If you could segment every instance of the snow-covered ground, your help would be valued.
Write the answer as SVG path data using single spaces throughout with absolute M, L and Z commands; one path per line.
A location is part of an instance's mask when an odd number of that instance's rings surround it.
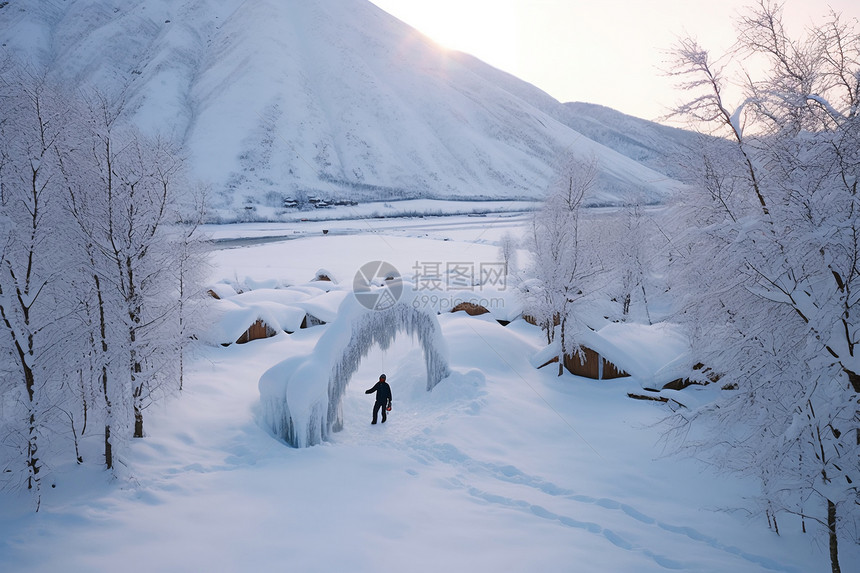
M 445 201 L 421 199 L 389 202 L 373 202 L 316 209 L 292 210 L 279 216 L 282 222 L 214 224 L 204 225 L 204 231 L 214 240 L 220 242 L 238 241 L 246 243 L 248 239 L 294 238 L 323 233 L 340 234 L 379 233 L 398 233 L 405 232 L 413 235 L 420 231 L 437 233 L 443 229 L 484 228 L 491 227 L 496 230 L 506 227 L 519 226 L 529 212 L 533 211 L 539 203 L 518 201 Z
M 116 480 L 87 464 L 54 475 L 44 495 L 40 512 L 34 515 L 25 494 L 0 493 L 0 562 L 4 571 L 377 571 L 590 571 L 803 572 L 828 570 L 826 549 L 785 523 L 777 537 L 762 519 L 747 519 L 744 496 L 756 492 L 757 483 L 716 474 L 692 460 L 665 456 L 654 423 L 664 414 L 663 405 L 627 399 L 626 392 L 641 388 L 633 378 L 600 382 L 533 368 L 529 360 L 543 345 L 541 332 L 519 319 L 504 327 L 491 318 L 445 313 L 438 316 L 448 347 L 453 375 L 426 393 L 423 354 L 416 341 L 401 335 L 388 350 L 375 349 L 364 359 L 349 385 L 343 406 L 344 428 L 330 443 L 294 450 L 271 436 L 258 422 L 260 375 L 289 356 L 308 353 L 328 326 L 318 326 L 241 345 L 202 348 L 188 368 L 183 394 L 147 410 L 146 439 L 135 440 Z M 384 259 L 406 275 L 431 263 L 497 262 L 496 241 L 510 228 L 509 219 L 495 214 L 476 226 L 472 217 L 402 221 L 403 225 L 353 233 L 364 221 L 343 222 L 343 234 L 323 234 L 314 228 L 290 240 L 221 249 L 214 254 L 211 279 L 250 288 L 305 284 L 323 267 L 344 287 L 364 262 Z M 386 424 L 369 425 L 373 399 L 364 393 L 384 371 L 393 389 L 394 407 Z M 842 545 L 842 571 L 856 571 L 860 562 L 856 546 Z M 257 237 L 289 234 L 290 227 L 255 227 L 246 234 Z M 98 459 L 98 435 L 83 445 L 91 460 Z M 232 225 L 221 238 L 242 236 Z

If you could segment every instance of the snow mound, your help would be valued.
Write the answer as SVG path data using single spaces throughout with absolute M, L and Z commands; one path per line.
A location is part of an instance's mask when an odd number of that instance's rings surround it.
M 205 335 L 207 342 L 214 344 L 233 344 L 257 321 L 261 321 L 274 332 L 286 332 L 291 333 L 299 330 L 309 314 L 324 322 L 329 322 L 337 316 L 338 308 L 348 293 L 343 290 L 334 289 L 328 292 L 313 285 L 298 285 L 285 288 L 272 288 L 271 283 L 267 281 L 257 283 L 263 287 L 236 294 L 232 288 L 220 282 L 215 291 L 221 298 L 213 306 L 213 325 Z

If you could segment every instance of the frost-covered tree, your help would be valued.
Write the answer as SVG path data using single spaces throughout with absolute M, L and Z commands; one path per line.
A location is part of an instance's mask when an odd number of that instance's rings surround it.
M 110 307 L 112 284 L 110 277 L 112 268 L 106 266 L 106 252 L 97 240 L 97 230 L 106 222 L 95 207 L 102 186 L 111 187 L 114 175 L 110 159 L 100 163 L 106 156 L 110 158 L 111 139 L 99 139 L 99 127 L 105 126 L 108 131 L 118 120 L 118 113 L 108 105 L 106 99 L 96 97 L 88 106 L 82 102 L 75 116 L 75 131 L 78 137 L 72 150 L 65 150 L 60 154 L 67 208 L 77 232 L 74 253 L 77 270 L 75 295 L 80 303 L 80 318 L 89 347 L 85 354 L 89 359 L 78 364 L 83 382 L 82 392 L 86 401 L 97 409 L 103 422 L 104 436 L 104 461 L 108 469 L 114 468 L 114 444 L 116 437 L 115 426 L 119 425 L 117 413 L 122 397 L 117 395 L 117 380 L 122 370 L 122 356 L 113 354 L 117 323 L 115 314 Z
M 91 98 L 81 129 L 83 134 L 78 148 L 68 159 L 67 187 L 70 210 L 78 226 L 84 266 L 91 278 L 88 306 L 92 310 L 90 323 L 93 327 L 101 391 L 106 415 L 105 456 L 107 465 L 111 468 L 111 428 L 118 423 L 121 429 L 133 418 L 133 437 L 143 437 L 143 412 L 157 392 L 179 386 L 178 360 L 184 339 L 181 306 L 187 298 L 190 268 L 199 260 L 192 247 L 196 227 L 183 226 L 178 201 L 178 193 L 182 184 L 182 163 L 174 149 L 163 140 L 148 138 L 118 120 L 120 107 L 99 95 Z
M 61 211 L 62 199 L 56 151 L 65 136 L 63 118 L 67 111 L 62 96 L 50 87 L 45 77 L 26 71 L 4 73 L 0 81 L 0 143 L 2 200 L 0 206 L 0 352 L 9 361 L 0 373 L 0 400 L 12 406 L 12 414 L 2 419 L 4 446 L 13 450 L 3 469 L 15 479 L 23 475 L 22 482 L 32 491 L 38 510 L 43 464 L 41 452 L 53 409 L 63 403 L 66 392 L 62 341 L 67 335 L 69 309 L 62 305 L 64 273 L 67 268 L 67 226 Z
M 580 351 L 578 333 L 588 327 L 587 311 L 601 295 L 602 279 L 606 271 L 601 259 L 593 225 L 583 217 L 584 198 L 596 181 L 598 172 L 596 160 L 584 161 L 569 157 L 559 168 L 549 186 L 544 205 L 534 215 L 526 239 L 531 255 L 530 266 L 526 274 L 531 278 L 521 286 L 525 300 L 525 310 L 547 334 L 548 343 L 557 342 L 559 346 L 559 376 L 563 373 L 563 355 Z
M 204 302 L 209 297 L 202 292 L 208 268 L 208 256 L 211 248 L 200 228 L 206 217 L 207 207 L 208 187 L 198 186 L 185 194 L 179 202 L 177 214 L 178 218 L 173 228 L 171 241 L 175 249 L 176 260 L 171 269 L 176 290 L 176 312 L 174 317 L 178 342 L 178 389 L 182 391 L 184 382 L 184 363 L 186 351 L 199 332 L 199 325 L 205 321 L 206 306 Z
M 78 464 L 84 461 L 77 442 L 89 429 L 103 423 L 105 464 L 113 469 L 117 445 L 130 436 L 143 436 L 143 411 L 153 400 L 180 387 L 182 351 L 194 337 L 196 300 L 203 300 L 199 273 L 206 251 L 197 231 L 204 212 L 200 201 L 178 201 L 186 188 L 180 159 L 174 148 L 162 140 L 147 138 L 121 120 L 121 109 L 99 95 L 84 99 L 79 92 L 66 91 L 46 74 L 33 74 L 14 64 L 0 70 L 0 323 L 0 477 L 8 487 L 20 483 L 38 493 L 47 458 L 59 456 L 71 446 Z
M 839 571 L 838 540 L 856 542 L 860 495 L 860 327 L 857 320 L 860 285 L 860 202 L 860 36 L 835 13 L 800 39 L 789 37 L 782 24 L 781 6 L 763 0 L 739 21 L 739 58 L 768 61 L 767 69 L 758 77 L 742 70 L 733 76 L 726 65 L 720 66 L 692 39 L 679 44 L 675 73 L 684 78 L 683 88 L 693 96 L 677 112 L 732 143 L 717 154 L 704 153 L 697 174 L 699 183 L 689 197 L 685 214 L 690 226 L 683 268 L 686 299 L 682 308 L 700 360 L 719 373 L 726 390 L 716 403 L 691 412 L 679 412 L 675 419 L 686 432 L 689 422 L 711 426 L 694 445 L 725 468 L 759 475 L 762 485 L 762 507 L 774 529 L 778 512 L 800 515 L 804 523 L 820 522 L 829 542 L 832 571 Z M 734 103 L 727 100 L 724 88 L 733 80 L 745 84 L 745 91 Z
M 655 251 L 653 222 L 645 215 L 643 207 L 637 204 L 624 207 L 618 214 L 608 218 L 603 223 L 605 239 L 602 243 L 606 246 L 612 261 L 610 268 L 612 299 L 616 304 L 610 319 L 623 322 L 629 321 L 653 323 L 649 299 L 654 299 L 652 272 L 656 255 Z
M 500 261 L 504 264 L 506 276 L 512 275 L 516 276 L 518 269 L 518 250 L 519 242 L 510 232 L 506 232 L 501 238 L 499 244 L 499 255 Z

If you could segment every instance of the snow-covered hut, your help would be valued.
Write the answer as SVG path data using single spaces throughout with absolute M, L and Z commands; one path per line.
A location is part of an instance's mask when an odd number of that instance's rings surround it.
M 261 319 L 257 319 L 236 341 L 237 344 L 243 344 L 255 340 L 272 337 L 278 332 Z
M 482 305 L 470 302 L 461 302 L 451 309 L 452 313 L 463 311 L 470 316 L 477 316 L 490 313 L 489 309 Z
M 307 311 L 297 304 L 310 297 L 308 293 L 300 290 L 265 288 L 227 296 L 228 292 L 220 291 L 226 295 L 213 305 L 214 323 L 206 334 L 206 338 L 215 343 L 224 345 L 247 342 L 276 335 L 280 332 L 293 332 L 299 329 Z M 316 294 L 322 291 L 314 290 Z
M 211 285 L 207 292 L 209 296 L 217 300 L 229 298 L 237 295 L 238 294 L 235 288 L 231 285 L 224 282 L 220 282 L 213 285 Z
M 522 303 L 513 290 L 499 289 L 483 285 L 479 291 L 472 291 L 454 292 L 443 298 L 451 304 L 450 312 L 454 313 L 462 311 L 471 316 L 483 316 L 488 314 L 500 324 L 505 325 L 522 316 Z
M 581 352 L 570 354 L 565 354 L 564 359 L 564 366 L 571 374 L 599 380 L 604 380 L 630 376 L 629 374 L 617 366 L 600 353 L 586 346 L 581 346 Z
M 660 389 L 673 381 L 690 375 L 691 354 L 688 341 L 677 325 L 663 323 L 652 325 L 645 325 L 629 323 L 611 323 L 596 331 L 587 331 L 576 338 L 583 352 L 581 357 L 577 354 L 564 356 L 564 366 L 572 374 L 598 380 L 605 380 L 622 377 L 632 376 L 646 389 Z M 531 362 L 537 369 L 559 361 L 560 346 L 558 339 L 532 356 Z
M 300 327 L 305 328 L 326 324 L 332 322 L 337 318 L 340 305 L 349 293 L 344 290 L 332 290 L 327 292 L 323 291 L 296 304 L 305 310 L 305 316 L 302 321 Z
M 334 278 L 334 274 L 324 268 L 320 268 L 315 274 L 312 282 L 331 282 L 337 284 L 338 281 Z
M 565 366 L 576 374 L 598 379 L 608 379 L 616 377 L 621 373 L 635 377 L 644 388 L 660 389 L 667 383 L 688 374 L 691 358 L 689 342 L 677 325 L 666 323 L 647 325 L 631 323 L 610 323 L 596 331 L 589 331 L 580 337 L 579 343 L 587 348 L 585 364 L 578 360 L 570 360 L 572 366 L 582 369 L 575 373 L 568 365 L 568 358 L 574 357 L 565 357 Z

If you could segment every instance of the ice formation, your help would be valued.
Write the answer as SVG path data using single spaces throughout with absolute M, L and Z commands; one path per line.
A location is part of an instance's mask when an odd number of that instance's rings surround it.
M 428 392 L 449 374 L 447 350 L 435 312 L 415 303 L 413 291 L 407 288 L 397 302 L 382 310 L 373 310 L 364 306 L 352 295 L 346 296 L 339 307 L 336 320 L 325 326 L 326 330 L 309 355 L 290 357 L 265 372 L 259 383 L 261 398 L 261 424 L 277 436 L 296 448 L 318 444 L 343 427 L 342 400 L 347 384 L 362 360 L 376 344 L 386 350 L 400 331 L 416 336 L 423 350 L 426 368 Z

